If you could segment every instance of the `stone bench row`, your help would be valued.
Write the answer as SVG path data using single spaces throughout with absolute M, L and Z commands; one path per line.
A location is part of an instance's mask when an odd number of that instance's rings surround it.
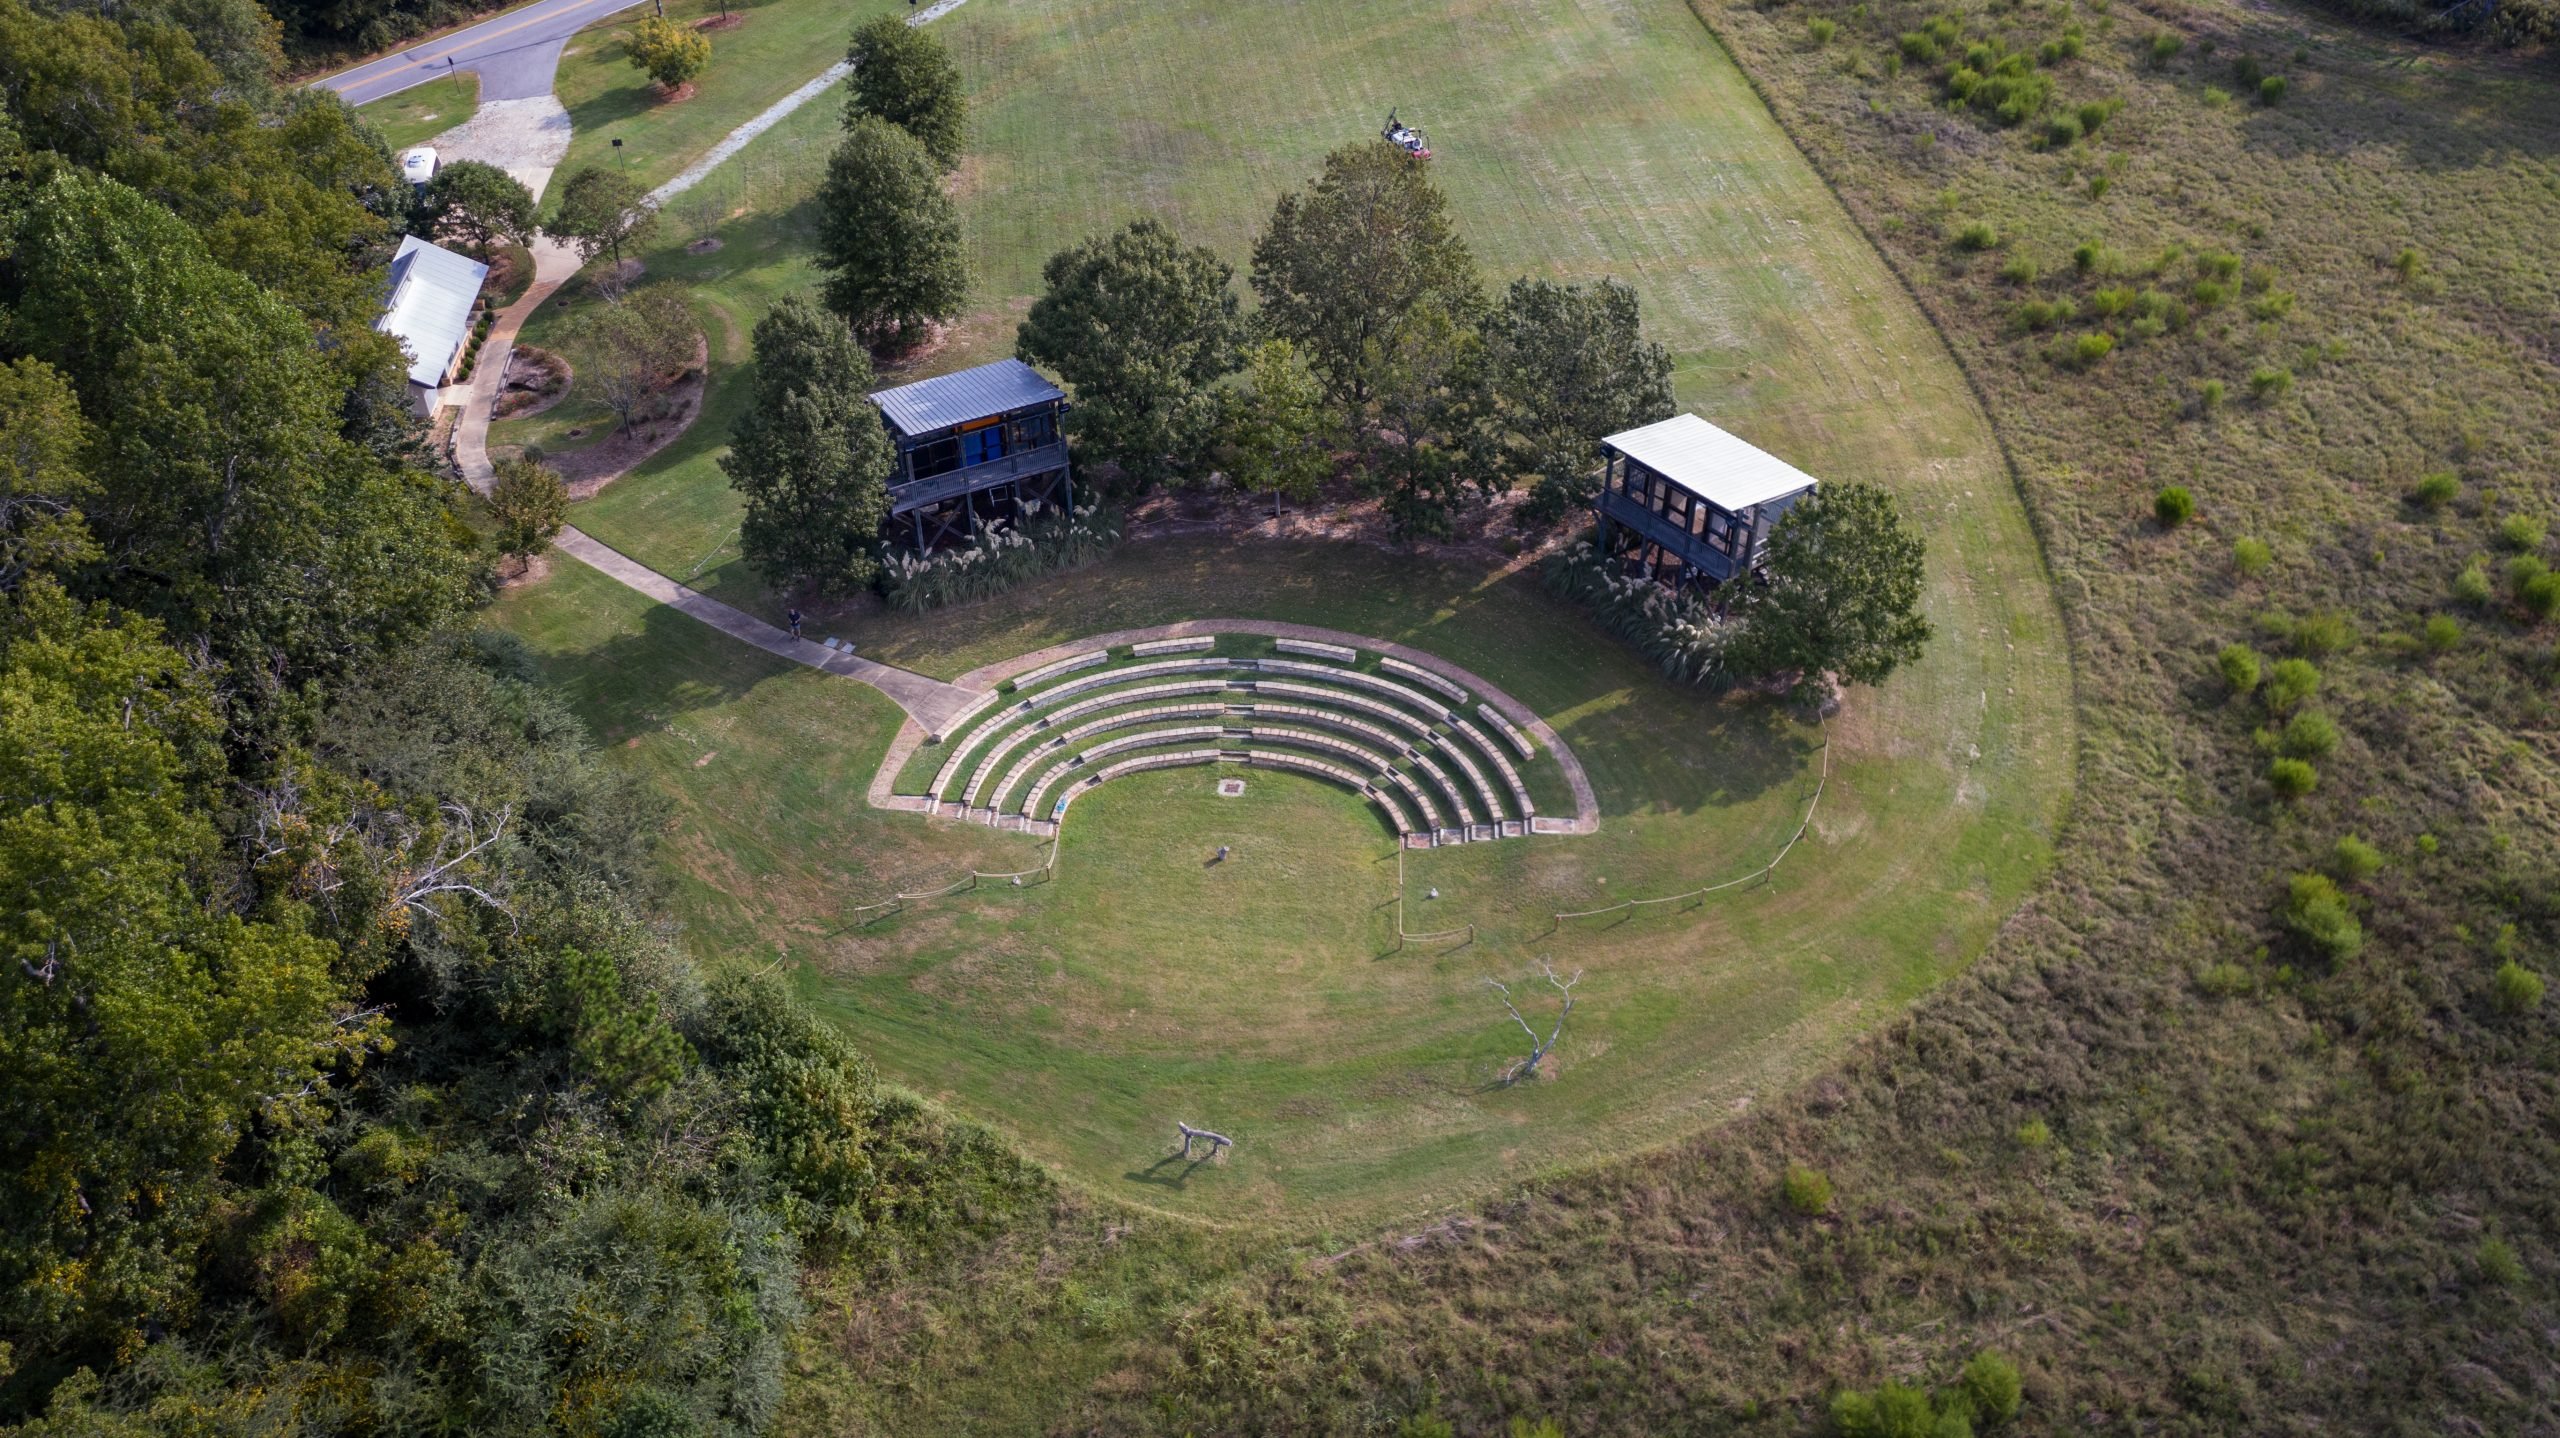
M 967 808 L 979 807 L 985 787 L 1004 758 L 1025 743 L 1041 739 L 1040 749 L 1065 745 L 1097 732 L 1134 725 L 1223 715 L 1229 706 L 1221 702 L 1180 705 L 1162 705 L 1111 716 L 1062 731 L 1052 727 L 1025 727 L 990 749 L 974 771 L 962 801 Z M 999 785 L 994 793 L 983 795 L 987 803 L 996 804 L 1007 785 Z
M 1221 704 L 1204 706 L 1165 706 L 1167 714 L 1115 715 L 1055 736 L 1017 758 L 987 790 L 983 805 L 972 799 L 962 812 L 986 815 L 1018 811 L 1027 814 L 1034 812 L 1026 793 L 1022 806 L 1008 805 L 1007 796 L 1021 793 L 1039 765 L 1053 760 L 1072 765 L 1098 751 L 1139 746 L 1121 742 L 1079 750 L 1076 742 L 1097 734 L 1139 725 L 1155 725 L 1190 718 L 1224 718 L 1230 706 Z M 1151 728 L 1135 737 L 1145 739 L 1170 731 Z M 1208 727 L 1211 732 L 1225 733 L 1226 723 Z M 1203 712 L 1178 712 L 1189 707 Z
M 1032 688 L 1050 679 L 1068 673 L 1106 663 L 1111 658 L 1107 650 L 1098 650 L 1065 657 L 1013 678 L 1011 682 L 1016 693 Z
M 1310 655 L 1349 664 L 1357 661 L 1357 651 L 1349 647 L 1314 641 L 1289 638 L 1281 638 L 1274 641 L 1274 649 L 1283 653 Z
M 1135 656 L 1144 657 L 1166 654 L 1205 651 L 1214 647 L 1215 637 L 1200 636 L 1140 642 L 1131 647 Z
M 1222 660 L 1181 660 L 1137 666 L 1059 686 L 1011 705 L 978 729 L 964 733 L 959 723 L 946 726 L 952 750 L 932 782 L 928 793 L 937 799 L 952 792 L 965 759 L 996 727 L 1025 718 L 1051 706 L 1052 701 L 1104 685 L 1116 686 L 1132 678 L 1167 672 L 1198 672 L 1203 666 L 1216 667 L 1230 663 Z M 1225 680 L 1141 688 L 1067 706 L 1047 715 L 1044 722 L 1053 724 L 1076 715 L 1149 697 L 1169 697 L 1178 693 L 1219 692 L 1230 686 Z
M 1391 657 L 1382 657 L 1380 666 L 1389 672 L 1418 682 L 1444 696 L 1454 703 L 1464 704 L 1470 695 L 1464 687 L 1428 668 Z
M 1480 703 L 1477 707 L 1480 715 L 1493 726 L 1512 747 L 1524 763 L 1536 758 L 1536 750 L 1532 742 L 1505 717 L 1490 704 Z
M 1493 742 L 1466 720 L 1462 718 L 1453 720 L 1453 728 L 1477 747 L 1496 768 L 1511 793 L 1518 816 L 1525 819 L 1534 815 L 1535 807 L 1516 768 Z
M 1262 670 L 1276 673 L 1315 676 L 1332 683 L 1352 685 L 1387 695 L 1438 721 L 1448 716 L 1448 706 L 1395 680 L 1358 670 L 1340 669 L 1299 661 L 1273 659 L 1260 661 Z
M 1092 761 L 1113 753 L 1224 737 L 1223 725 L 1199 725 L 1140 733 L 1102 742 L 1064 759 L 1040 776 L 1025 796 L 1020 811 L 1026 816 L 1038 816 L 1042 796 L 1061 779 L 1076 771 L 1088 768 Z M 1107 774 L 1113 770 L 1107 765 L 1102 772 Z

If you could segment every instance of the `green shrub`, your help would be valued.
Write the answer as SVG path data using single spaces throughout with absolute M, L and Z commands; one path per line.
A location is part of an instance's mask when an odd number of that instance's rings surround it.
M 2337 885 L 2326 874 L 2308 873 L 2291 876 L 2285 905 L 2280 916 L 2284 926 L 2334 962 L 2350 958 L 2360 950 L 2364 939 L 2362 928 Z
M 2253 319 L 2262 322 L 2273 322 L 2289 316 L 2295 304 L 2295 295 L 2289 291 L 2271 291 L 2252 300 L 2248 307 L 2249 313 Z
M 1959 249 L 1976 252 L 1995 248 L 2002 242 L 1998 230 L 1990 222 L 1977 220 L 1963 224 L 1952 239 Z
M 2045 139 L 2050 148 L 2067 148 L 2080 140 L 2084 132 L 2084 124 L 2074 115 L 2067 114 L 2055 117 L 2048 122 Z
M 2334 751 L 2340 741 L 2340 735 L 2335 723 L 2319 711 L 2306 709 L 2294 714 L 2285 726 L 2279 738 L 2279 749 L 2288 757 L 2305 760 L 2322 758 Z
M 2233 643 L 2224 647 L 2218 655 L 2217 666 L 2222 679 L 2233 695 L 2244 698 L 2255 691 L 2261 680 L 2261 658 L 2255 650 L 2244 644 Z
M 2341 883 L 2359 883 L 2371 877 L 2383 867 L 2384 859 L 2379 849 L 2356 835 L 2342 835 L 2333 846 L 2331 857 L 2331 870 Z
M 2524 590 L 2536 580 L 2549 572 L 2549 566 L 2537 555 L 2528 553 L 2511 556 L 2505 567 L 2505 580 L 2510 593 L 2521 599 Z
M 1925 32 L 1915 31 L 1902 33 L 1898 38 L 1899 55 L 1913 63 L 1924 65 L 1934 65 L 1941 57 L 1942 49 L 1935 37 Z
M 1830 43 L 1836 33 L 1836 23 L 1828 18 L 1816 16 L 1808 20 L 1808 34 L 1812 44 L 1818 48 L 1826 46 Z
M 2264 74 L 2263 67 L 2254 57 L 2243 55 L 2234 60 L 2232 66 L 2232 76 L 2235 83 L 2243 89 L 2250 89 L 2257 86 Z
M 2512 1287 L 2524 1280 L 2525 1270 L 2520 1258 L 2512 1246 L 2497 1236 L 2483 1238 L 2476 1251 L 2475 1262 L 2482 1279 L 2493 1286 Z
M 2457 602 L 2476 608 L 2485 608 L 2494 600 L 2494 589 L 2484 562 L 2475 560 L 2459 573 L 2451 589 Z
M 2077 108 L 2076 116 L 2084 133 L 2094 136 L 2107 121 L 2111 119 L 2120 107 L 2120 100 L 2086 102 Z
M 1999 273 L 2003 281 L 2022 286 L 2033 284 L 2039 278 L 2039 267 L 2032 258 L 2022 255 L 2015 255 L 2005 262 Z
M 2102 199 L 2110 186 L 2112 178 L 2102 173 L 2089 176 L 2089 193 L 2092 200 Z
M 2005 1424 L 2016 1417 L 2023 1405 L 2023 1382 L 2016 1364 L 1996 1351 L 1984 1350 L 1967 1363 L 1960 1381 L 1961 1389 L 1970 1402 L 1974 1419 L 1987 1425 Z
M 2289 800 L 2302 798 L 2313 791 L 2317 783 L 2317 771 L 2309 762 L 2293 758 L 2279 757 L 2270 764 L 2266 777 L 2271 788 L 2278 797 Z
M 2215 86 L 2207 86 L 2202 93 L 2202 102 L 2207 108 L 2218 109 L 2228 106 L 2232 98 L 2229 92 Z
M 2161 32 L 2152 37 L 2148 51 L 2151 64 L 2155 67 L 2164 67 L 2182 52 L 2185 42 L 2183 36 L 2173 32 Z
M 1845 1391 L 1835 1396 L 1831 1406 L 1832 1427 L 1843 1438 L 1950 1438 L 1957 1433 L 1970 1434 L 1970 1427 L 1958 1414 L 1956 1424 L 1947 1425 L 1926 1391 L 1889 1380 L 1872 1392 Z
M 2425 648 L 2434 653 L 2446 653 L 2458 647 L 2462 639 L 2462 628 L 2458 621 L 2447 615 L 2434 615 L 2421 626 L 2421 641 Z
M 2015 1139 L 2019 1146 L 2031 1150 L 2041 1150 L 2050 1144 L 2052 1135 L 2048 1124 L 2042 1117 L 2027 1119 L 2015 1129 Z
M 2294 380 L 2291 370 L 2275 366 L 2261 366 L 2252 372 L 2249 382 L 2252 396 L 2260 402 L 2270 402 L 2288 393 Z
M 2272 551 L 2269 545 L 2261 539 L 2245 537 L 2235 541 L 2233 548 L 2234 570 L 2244 578 L 2254 578 L 2264 573 L 2272 564 Z
M 2096 241 L 2087 241 L 2076 247 L 2073 253 L 2075 268 L 2083 274 L 2109 275 L 2118 272 L 2123 266 L 2122 255 Z
M 2079 58 L 2085 51 L 2085 34 L 2079 26 L 2073 25 L 2066 28 L 2061 35 L 2045 42 L 2037 51 L 2040 64 L 2051 66 Z
M 2496 1005 L 2503 1013 L 2518 1014 L 2537 1008 L 2544 998 L 2545 981 L 2540 974 L 2511 959 L 2501 964 L 2493 979 L 2493 991 Z
M 1781 1183 L 1781 1196 L 1788 1209 L 1805 1216 L 1821 1216 L 1831 1209 L 1834 1197 L 1831 1181 L 1820 1171 L 1798 1163 L 1790 1163 L 1786 1169 Z
M 2453 471 L 2437 471 L 2424 476 L 2411 491 L 2411 499 L 2428 510 L 2440 510 L 2457 498 L 2461 490 L 2461 482 Z
M 2174 529 L 2191 519 L 2195 511 L 2195 501 L 2191 492 L 2183 486 L 2168 486 L 2160 490 L 2154 498 L 2154 516 L 2164 529 Z
M 2132 306 L 2136 292 L 2129 286 L 2100 288 L 2090 296 L 2090 306 L 2092 314 L 2109 318 L 2119 315 Z
M 2293 625 L 2290 635 L 2291 644 L 2300 653 L 2313 659 L 2344 651 L 2354 644 L 2357 636 L 2353 625 L 2343 612 L 2324 609 L 2303 618 Z
M 2210 997 L 2225 999 L 2241 996 L 2251 991 L 2254 982 L 2248 969 L 2239 963 L 2225 960 L 2208 965 L 2197 974 L 2196 979 L 2199 988 Z
M 2284 713 L 2298 705 L 2317 691 L 2320 681 L 2319 671 L 2309 661 L 2297 658 L 2288 658 L 2275 663 L 2268 671 L 2265 689 L 2266 700 L 2271 712 Z
M 2546 526 L 2540 518 L 2523 514 L 2511 514 L 2501 521 L 2498 533 L 2501 544 L 2512 550 L 2526 552 L 2536 550 L 2543 544 L 2546 534 Z
M 2081 369 L 2089 368 L 2104 360 L 2112 351 L 2116 342 L 2112 335 L 2101 331 L 2080 333 L 2073 342 L 2070 351 L 2070 362 Z
M 2285 98 L 2288 88 L 2287 80 L 2281 76 L 2266 76 L 2259 83 L 2257 90 L 2257 97 L 2261 106 L 2272 106 L 2278 104 Z
M 2394 258 L 2392 266 L 2403 282 L 2413 281 L 2425 273 L 2426 263 L 2423 254 L 2413 247 L 2403 247 Z
M 2198 397 L 2201 408 L 2208 412 L 2218 409 L 2225 401 L 2227 394 L 2227 386 L 2220 378 L 2203 380 L 2198 389 Z
M 2228 282 L 2238 277 L 2243 267 L 2241 256 L 2226 251 L 2210 250 L 2198 254 L 2195 259 L 2195 267 L 2200 277 Z
M 2538 619 L 2547 620 L 2560 613 L 2560 573 L 2546 572 L 2536 576 L 2518 588 L 2518 598 L 2523 607 Z
M 2067 296 L 2049 300 L 2038 299 L 2024 302 L 2018 307 L 2017 320 L 2022 328 L 2032 331 L 2048 330 L 2077 319 L 2076 305 Z
M 2210 309 L 2218 307 L 2230 298 L 2230 286 L 2223 282 L 2209 279 L 2199 279 L 2193 286 L 2192 295 L 2199 308 Z

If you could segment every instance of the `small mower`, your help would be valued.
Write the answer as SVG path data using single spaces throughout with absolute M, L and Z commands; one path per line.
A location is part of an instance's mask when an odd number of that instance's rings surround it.
M 1416 159 L 1429 159 L 1432 153 L 1424 136 L 1418 129 L 1400 122 L 1395 111 L 1391 110 L 1382 129 L 1382 137 Z

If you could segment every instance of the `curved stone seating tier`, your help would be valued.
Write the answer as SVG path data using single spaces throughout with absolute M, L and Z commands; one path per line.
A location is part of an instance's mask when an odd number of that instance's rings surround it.
M 1080 770 L 1089 770 L 1092 762 L 1108 754 L 1223 737 L 1224 726 L 1208 725 L 1140 733 L 1106 741 L 1088 748 L 1060 762 L 1041 775 L 1025 796 L 1021 809 L 1023 815 L 1037 817 L 1042 796 L 1060 779 Z M 1106 775 L 1117 771 L 1117 766 L 1107 766 L 1100 772 Z
M 1361 736 L 1385 754 L 1399 756 L 1409 753 L 1414 745 L 1411 738 L 1346 714 L 1333 713 L 1315 707 L 1257 702 L 1244 707 L 1254 720 L 1273 719 L 1294 723 L 1315 725 Z
M 1461 826 L 1472 825 L 1476 821 L 1463 792 L 1454 780 L 1425 753 L 1418 753 L 1413 762 L 1440 790 L 1450 803 Z
M 1444 741 L 1440 748 L 1462 771 L 1472 787 L 1471 794 L 1491 820 L 1498 822 L 1504 817 L 1503 806 L 1497 792 L 1474 760 L 1461 745 Z
M 1256 725 L 1246 732 L 1255 743 L 1286 745 L 1354 759 L 1365 765 L 1370 777 L 1383 774 L 1392 767 L 1393 754 L 1383 754 L 1352 741 L 1306 730 Z
M 1282 653 L 1306 655 L 1332 660 L 1345 664 L 1356 663 L 1358 656 L 1357 651 L 1349 647 L 1320 642 L 1288 638 L 1279 638 L 1274 641 L 1275 650 Z
M 1248 749 L 1244 757 L 1249 765 L 1286 770 L 1328 779 L 1350 788 L 1368 798 L 1386 814 L 1399 837 L 1415 832 L 1405 816 L 1371 780 L 1336 765 L 1295 755 Z
M 1412 679 L 1444 696 L 1454 703 L 1465 703 L 1469 696 L 1465 688 L 1427 668 L 1391 657 L 1383 657 L 1380 666 L 1391 673 Z
M 1386 719 L 1425 742 L 1435 735 L 1430 724 L 1395 706 L 1363 695 L 1316 685 L 1285 681 L 1254 680 L 1248 686 L 1257 699 L 1264 694 L 1276 694 L 1295 699 L 1310 699 Z
M 1124 742 L 1089 744 L 1081 742 L 1093 735 L 1140 726 L 1149 726 L 1131 738 L 1140 739 L 1168 732 L 1224 734 L 1229 724 L 1195 725 L 1174 732 L 1153 726 L 1184 718 L 1224 718 L 1227 706 L 1217 705 L 1198 715 L 1170 714 L 1159 717 L 1114 716 L 1079 727 L 1075 732 L 1049 735 L 1048 740 L 1019 756 L 987 791 L 984 806 L 972 806 L 970 812 L 990 823 L 996 815 L 1017 810 L 1028 815 L 1032 810 L 1027 793 L 1021 805 L 1008 806 L 1006 796 L 1020 793 L 1043 765 L 1080 762 L 1082 756 L 1141 745 Z
M 1436 832 L 1444 827 L 1438 810 L 1422 786 L 1407 773 L 1399 770 L 1389 773 L 1389 780 L 1407 796 L 1421 815 L 1428 830 Z
M 991 795 L 983 792 L 1003 758 L 1027 742 L 1042 741 L 1032 752 L 1036 755 L 1041 748 L 1070 744 L 1090 734 L 1138 724 L 1223 716 L 1231 707 L 1222 702 L 1181 705 L 1162 705 L 1109 716 L 1063 731 L 1051 726 L 1023 727 L 989 751 L 974 770 L 962 801 L 966 808 L 978 808 L 983 797 L 990 806 L 1010 784 L 999 785 Z
M 1477 707 L 1480 715 L 1492 725 L 1513 748 L 1523 763 L 1536 759 L 1536 750 L 1532 742 L 1513 725 L 1507 718 L 1489 704 L 1480 703 Z
M 1107 650 L 1097 650 L 1063 658 L 1016 677 L 1012 682 L 1016 693 L 1036 686 L 1048 680 L 1070 672 L 1103 664 L 1109 661 L 1110 656 Z
M 1145 756 L 1122 761 L 1089 775 L 1062 793 L 1050 818 L 1062 821 L 1068 806 L 1077 796 L 1111 779 L 1129 773 L 1152 769 L 1197 764 L 1215 763 L 1226 757 L 1225 750 L 1205 749 L 1158 756 Z
M 1084 714 L 1148 700 L 1220 693 L 1234 686 L 1231 680 L 1195 680 L 1151 686 L 1103 695 L 1058 709 L 1035 720 L 1036 726 L 1052 726 Z M 961 766 L 995 729 L 991 726 L 954 741 L 952 753 L 933 781 L 927 797 L 938 803 L 951 792 L 958 780 Z M 995 726 L 1031 715 L 1039 706 L 1038 698 L 1012 707 L 990 722 Z
M 1535 815 L 1535 807 L 1520 776 L 1505 754 L 1485 735 L 1473 725 L 1461 718 L 1453 720 L 1453 728 L 1472 742 L 1497 769 L 1510 792 L 1519 816 L 1525 819 Z
M 1207 651 L 1215 647 L 1215 636 L 1199 636 L 1140 642 L 1132 646 L 1132 653 L 1141 658 L 1171 653 Z
M 1354 669 L 1345 669 L 1299 661 L 1271 659 L 1261 661 L 1261 669 L 1273 672 L 1316 676 L 1329 683 L 1350 684 L 1389 695 L 1437 721 L 1449 716 L 1448 705 L 1392 679 Z

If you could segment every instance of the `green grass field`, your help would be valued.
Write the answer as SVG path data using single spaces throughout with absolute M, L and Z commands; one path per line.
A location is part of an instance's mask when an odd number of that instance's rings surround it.
M 574 133 L 561 173 L 589 164 L 624 164 L 635 181 L 654 189 L 733 130 L 843 57 L 856 24 L 897 7 L 885 0 L 859 0 L 849 5 L 807 0 L 768 0 L 761 4 L 721 4 L 714 0 L 670 0 L 663 11 L 670 19 L 691 25 L 727 13 L 743 21 L 734 28 L 710 31 L 714 57 L 689 98 L 672 104 L 659 100 L 649 79 L 629 64 L 622 39 L 645 11 L 631 10 L 583 30 L 566 48 L 553 89 L 571 115 Z M 809 106 L 832 117 L 840 113 L 841 101 L 825 96 Z M 624 143 L 620 157 L 613 152 L 616 139 Z
M 466 72 L 425 83 L 358 107 L 356 113 L 378 131 L 396 154 L 470 120 L 478 109 L 479 83 L 478 75 Z
M 1201 769 L 1124 780 L 1078 805 L 1055 885 L 953 898 L 862 929 L 844 922 L 851 906 L 978 867 L 1020 869 L 1037 859 L 1029 840 L 867 810 L 859 798 L 896 715 L 865 689 L 771 664 L 568 565 L 503 607 L 608 738 L 674 796 L 688 942 L 721 962 L 789 960 L 891 1076 L 990 1120 L 1096 1192 L 1189 1216 L 1288 1223 L 1364 1221 L 1459 1200 L 1495 1182 L 1695 1130 L 1801 1078 L 1970 959 L 2046 864 L 2070 789 L 2070 681 L 2031 535 L 1984 424 L 1935 337 L 1697 23 L 1683 8 L 1318 3 L 1249 13 L 1192 2 L 1133 9 L 1043 0 L 968 8 L 940 23 L 977 89 L 972 156 L 960 179 L 979 281 L 977 308 L 935 367 L 1000 355 L 1049 250 L 1150 208 L 1239 261 L 1271 200 L 1395 104 L 1432 129 L 1438 177 L 1490 272 L 1627 277 L 1677 360 L 1683 401 L 1822 474 L 1888 482 L 1931 538 L 1930 656 L 1831 725 L 1833 779 L 1812 834 L 1773 885 L 1618 924 L 1553 933 L 1552 912 L 1685 888 L 1757 867 L 1800 822 L 1820 737 L 1762 708 L 1719 704 L 1662 683 L 1519 574 L 1338 544 L 1137 543 L 1106 564 L 921 621 L 861 606 L 827 623 L 877 657 L 945 677 L 1043 645 L 1124 626 L 1221 615 L 1299 620 L 1419 645 L 1499 682 L 1564 732 L 1601 792 L 1604 833 L 1412 855 L 1415 930 L 1478 923 L 1471 947 L 1392 953 L 1393 850 L 1374 815 L 1315 782 L 1256 775 L 1245 801 L 1217 801 Z M 803 204 L 833 138 L 834 106 L 808 107 L 675 207 L 650 273 L 687 283 L 712 339 L 716 387 L 703 424 L 573 514 L 593 534 L 734 604 L 773 607 L 734 553 L 735 504 L 713 461 L 740 394 L 746 331 L 776 296 L 809 284 Z M 1569 1035 L 1548 1082 L 1491 1087 L 1521 1037 L 1481 981 L 1532 973 L 1540 960 L 1587 971 Z M 1177 1117 L 1247 1140 L 1231 1162 L 1178 1183 L 1152 1165 Z M 495 435 L 549 444 L 574 409 Z M 1199 863 L 1221 841 L 1247 860 L 1220 872 Z

